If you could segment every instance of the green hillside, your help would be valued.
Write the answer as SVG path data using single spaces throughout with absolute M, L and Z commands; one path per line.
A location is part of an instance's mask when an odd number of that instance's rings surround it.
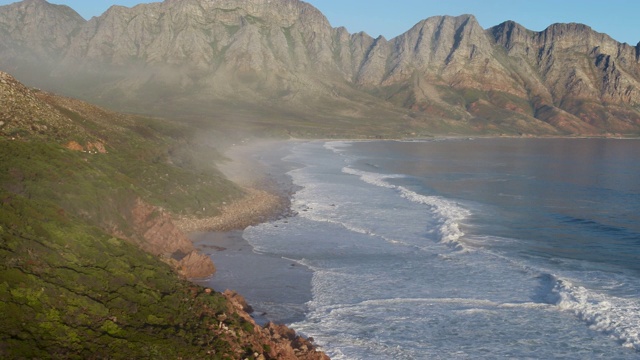
M 0 131 L 0 311 L 0 359 L 62 358 L 66 359 L 111 358 L 233 358 L 266 351 L 257 341 L 245 339 L 253 330 L 253 325 L 240 317 L 222 295 L 194 285 L 176 275 L 168 264 L 112 234 L 134 236 L 129 215 L 133 201 L 138 198 L 174 214 L 193 216 L 216 215 L 218 204 L 242 196 L 242 190 L 224 178 L 211 162 L 222 158 L 212 147 L 192 143 L 197 131 L 168 121 L 115 114 L 80 102 L 13 86 L 0 92 L 3 109 Z

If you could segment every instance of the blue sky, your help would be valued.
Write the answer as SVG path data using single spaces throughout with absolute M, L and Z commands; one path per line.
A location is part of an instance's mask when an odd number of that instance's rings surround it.
M 473 0 L 306 0 L 324 13 L 334 27 L 344 26 L 351 32 L 365 31 L 374 38 L 381 34 L 390 39 L 406 31 L 422 19 L 438 15 L 450 15 L 473 14 L 485 29 L 507 20 L 513 20 L 532 30 L 539 31 L 554 23 L 561 22 L 576 22 L 588 25 L 597 31 L 607 33 L 615 39 L 635 46 L 640 40 L 640 22 L 638 18 L 640 11 L 640 1 L 635 0 Z M 101 14 L 109 7 L 115 4 L 129 6 L 151 1 L 137 0 L 51 0 L 52 3 L 68 5 L 87 19 Z M 8 4 L 16 1 L 10 0 L 0 0 L 0 5 Z

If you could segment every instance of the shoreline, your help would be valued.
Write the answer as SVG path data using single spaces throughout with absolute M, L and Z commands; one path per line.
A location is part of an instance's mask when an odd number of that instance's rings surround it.
M 200 219 L 181 218 L 176 221 L 176 226 L 184 232 L 198 251 L 212 259 L 217 268 L 216 272 L 207 278 L 193 278 L 189 281 L 204 288 L 222 293 L 231 303 L 242 317 L 266 335 L 272 343 L 271 347 L 289 358 L 316 360 L 329 360 L 328 356 L 313 343 L 313 338 L 307 339 L 288 327 L 292 323 L 305 319 L 307 310 L 306 304 L 311 298 L 311 271 L 301 266 L 292 266 L 291 261 L 255 252 L 252 245 L 243 237 L 244 228 L 295 215 L 291 210 L 291 198 L 296 189 L 287 172 L 294 167 L 282 160 L 288 148 L 287 142 L 279 141 L 241 145 L 228 149 L 224 154 L 229 160 L 218 167 L 226 177 L 244 189 L 245 196 L 221 207 L 221 215 Z M 265 293 L 265 287 L 261 277 L 265 275 L 279 277 L 298 284 L 297 288 L 288 286 L 287 291 L 274 294 Z
M 229 289 L 237 290 L 256 311 L 251 316 L 255 322 L 262 326 L 271 321 L 278 323 L 291 324 L 304 320 L 309 311 L 301 294 L 310 290 L 301 285 L 305 282 L 310 283 L 306 277 L 310 272 L 288 261 L 270 254 L 256 253 L 251 245 L 242 235 L 244 227 L 271 221 L 283 216 L 293 215 L 290 210 L 291 196 L 295 191 L 295 186 L 287 173 L 292 163 L 277 170 L 273 162 L 288 162 L 274 155 L 264 147 L 260 150 L 253 147 L 249 149 L 240 146 L 225 154 L 234 160 L 228 162 L 223 166 L 227 171 L 231 168 L 243 168 L 239 164 L 249 165 L 243 176 L 229 177 L 232 181 L 248 186 L 261 186 L 263 191 L 272 197 L 286 198 L 285 209 L 274 207 L 267 199 L 257 206 L 264 205 L 262 219 L 251 218 L 252 210 L 257 204 L 251 201 L 252 194 L 224 208 L 232 208 L 236 204 L 238 212 L 228 210 L 224 213 L 231 217 L 235 215 L 242 217 L 242 221 L 236 221 L 231 224 L 241 224 L 241 229 L 233 230 L 233 226 L 216 232 L 214 228 L 203 234 L 192 233 L 190 237 L 196 246 L 209 257 L 213 253 L 224 259 L 220 262 L 214 258 L 215 265 L 220 265 L 214 280 L 210 279 L 194 281 L 196 284 L 222 291 Z M 280 292 L 280 287 L 274 286 L 280 293 L 270 298 L 264 296 L 265 292 L 261 285 L 260 276 L 285 279 L 289 282 L 287 288 Z M 292 143 L 280 142 L 281 146 L 273 146 L 280 149 L 289 148 Z M 272 162 L 266 161 L 262 162 L 256 159 L 267 156 Z M 292 301 L 291 288 L 296 293 L 292 296 L 301 296 Z M 221 286 L 217 284 L 229 284 L 229 286 Z
M 242 230 L 247 227 L 278 218 L 284 215 L 289 206 L 288 199 L 278 194 L 273 193 L 257 187 L 244 187 L 245 196 L 229 204 L 225 204 L 221 209 L 221 214 L 211 217 L 197 219 L 185 217 L 173 221 L 181 231 L 187 235 L 198 232 L 228 232 L 236 230 Z
M 243 230 L 247 227 L 294 215 L 290 211 L 291 197 L 296 191 L 295 186 L 286 172 L 291 169 L 281 160 L 284 146 L 288 141 L 257 141 L 256 143 L 236 145 L 226 150 L 223 154 L 229 159 L 225 163 L 217 164 L 218 168 L 227 178 L 241 187 L 246 195 L 228 204 L 223 203 L 220 214 L 215 216 L 203 218 L 182 217 L 174 220 L 175 225 L 186 235 L 199 232 L 228 232 L 238 230 Z M 267 164 L 256 156 L 268 157 Z
M 311 270 L 291 260 L 255 251 L 252 245 L 243 236 L 244 230 L 249 227 L 297 215 L 291 209 L 291 198 L 298 189 L 287 173 L 301 165 L 282 160 L 289 152 L 292 141 L 265 142 L 261 141 L 235 146 L 228 149 L 224 154 L 229 160 L 217 166 L 227 178 L 245 189 L 246 196 L 223 206 L 221 215 L 200 219 L 183 218 L 176 222 L 180 229 L 186 233 L 196 249 L 211 259 L 217 268 L 215 274 L 205 278 L 196 278 L 188 279 L 193 283 L 220 291 L 229 289 L 241 294 L 256 311 L 251 315 L 257 323 L 263 326 L 269 322 L 288 324 L 300 321 L 305 318 L 307 310 L 306 303 L 312 299 L 311 280 L 313 274 Z M 288 286 L 282 291 L 274 291 L 268 284 L 273 284 L 273 278 L 286 280 Z
M 295 215 L 291 210 L 291 197 L 297 190 L 291 179 L 286 173 L 296 167 L 282 165 L 287 162 L 282 160 L 283 148 L 289 143 L 303 141 L 347 141 L 351 142 L 388 141 L 406 141 L 457 140 L 475 138 L 531 139 L 535 138 L 544 139 L 621 139 L 616 137 L 558 136 L 530 137 L 526 136 L 484 136 L 436 136 L 432 138 L 378 139 L 324 139 L 304 140 L 300 139 L 288 140 L 245 140 L 240 144 L 232 146 L 224 150 L 224 155 L 228 160 L 217 165 L 226 177 L 241 187 L 246 195 L 229 203 L 224 203 L 220 209 L 221 213 L 215 216 L 203 218 L 186 217 L 174 218 L 173 222 L 177 228 L 189 237 L 193 234 L 209 232 L 226 233 L 245 229 L 248 227 Z M 639 138 L 622 138 L 634 140 Z

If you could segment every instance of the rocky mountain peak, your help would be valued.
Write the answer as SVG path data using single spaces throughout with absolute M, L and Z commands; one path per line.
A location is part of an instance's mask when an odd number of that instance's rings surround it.
M 41 0 L 30 0 L 0 8 L 0 61 L 4 68 L 35 85 L 53 79 L 48 85 L 53 90 L 69 83 L 66 94 L 83 94 L 105 102 L 135 104 L 145 109 L 168 102 L 189 104 L 189 110 L 209 107 L 212 98 L 225 104 L 248 101 L 257 107 L 272 106 L 308 113 L 310 107 L 330 118 L 338 116 L 360 117 L 371 104 L 421 120 L 421 124 L 443 121 L 466 127 L 476 120 L 472 128 L 481 130 L 503 128 L 510 132 L 588 132 L 628 130 L 640 125 L 640 42 L 634 47 L 617 41 L 582 24 L 554 24 L 539 32 L 531 31 L 510 20 L 485 31 L 473 15 L 437 16 L 420 21 L 403 34 L 391 39 L 373 38 L 365 33 L 350 34 L 345 28 L 332 28 L 325 16 L 310 4 L 297 0 L 171 0 L 137 5 L 131 8 L 116 6 L 86 22 L 78 15 Z
M 29 6 L 38 5 L 43 6 L 50 5 L 47 1 L 43 0 L 25 0 L 21 2 L 24 4 L 22 5 Z
M 3 26 L 0 29 L 0 33 L 14 40 L 27 42 L 30 46 L 33 40 L 44 46 L 47 43 L 51 43 L 51 47 L 58 49 L 67 44 L 71 33 L 78 27 L 84 24 L 85 20 L 76 12 L 68 6 L 51 4 L 44 0 L 27 0 L 3 6 L 0 6 L 0 22 Z
M 602 48 L 606 48 L 605 52 L 614 53 L 620 44 L 607 35 L 595 31 L 590 27 L 584 24 L 570 23 L 562 24 L 560 23 L 551 25 L 541 32 L 537 34 L 537 43 L 553 44 L 556 49 L 563 50 L 571 48 L 578 50 L 589 52 L 595 47 L 598 46 Z
M 527 29 L 521 25 L 513 21 L 506 21 L 487 30 L 498 44 L 499 44 L 509 51 L 519 44 L 529 43 L 532 36 L 533 32 Z
M 73 34 L 86 22 L 79 14 L 67 6 L 51 4 L 43 0 L 28 0 L 0 7 L 0 52 L 3 69 L 21 77 L 23 81 L 46 78 L 49 74 L 53 64 L 59 61 L 71 44 Z
M 230 45 L 240 40 L 254 42 L 260 37 L 270 37 L 269 41 L 284 40 L 280 45 L 289 46 L 315 46 L 313 34 L 325 34 L 330 27 L 325 17 L 317 10 L 308 4 L 295 0 L 243 0 L 239 1 L 221 0 L 173 0 L 160 3 L 142 4 L 133 8 L 113 7 L 99 17 L 92 19 L 79 37 L 78 45 L 69 50 L 72 59 L 89 57 L 99 61 L 121 64 L 131 58 L 150 63 L 186 64 L 200 69 L 211 68 L 219 57 L 224 57 L 226 50 L 231 50 Z M 260 49 L 247 43 L 241 47 L 254 52 L 251 57 L 263 58 L 256 52 Z M 292 31 L 293 26 L 304 34 L 299 40 Z M 274 51 L 284 51 L 283 56 L 288 50 L 279 46 Z M 275 35 L 281 39 L 273 39 Z

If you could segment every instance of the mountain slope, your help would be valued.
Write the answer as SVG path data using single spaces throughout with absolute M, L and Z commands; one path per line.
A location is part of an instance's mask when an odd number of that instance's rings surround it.
M 217 127 L 303 136 L 411 135 L 435 132 L 566 134 L 638 133 L 640 126 L 640 44 L 635 47 L 620 43 L 581 24 L 556 24 L 541 32 L 532 32 L 511 21 L 484 30 L 472 15 L 435 17 L 423 20 L 395 39 L 373 38 L 364 33 L 350 34 L 343 28 L 332 28 L 325 17 L 309 4 L 296 0 L 189 0 L 144 4 L 129 8 L 114 6 L 100 16 L 84 22 L 70 15 L 68 8 L 54 7 L 41 0 L 30 0 L 0 8 L 0 29 L 6 29 L 6 50 L 0 51 L 0 67 L 9 68 L 18 53 L 36 60 L 14 68 L 30 83 L 86 98 L 104 105 L 130 111 L 167 115 L 189 120 L 206 118 Z M 12 19 L 24 16 L 54 18 L 61 24 L 51 31 L 45 26 L 29 28 L 28 23 L 10 25 Z M 53 59 L 53 65 L 41 67 L 48 75 L 34 80 L 27 69 L 39 61 L 48 65 L 47 59 Z M 41 41 L 54 33 L 60 45 L 46 47 Z M 29 39 L 21 35 L 28 28 L 32 31 Z
M 82 17 L 69 7 L 51 4 L 43 0 L 28 0 L 0 7 L 0 56 L 2 64 L 1 70 L 17 75 L 24 81 L 35 83 L 39 83 L 43 86 L 54 85 L 48 78 L 58 65 L 70 46 L 74 35 L 86 22 Z
M 619 43 L 604 34 L 597 33 L 585 25 L 577 24 L 556 24 L 539 33 L 524 32 L 522 27 L 514 23 L 507 22 L 488 30 L 494 35 L 496 42 L 504 47 L 510 57 L 516 59 L 516 63 L 532 68 L 541 77 L 541 91 L 536 91 L 532 95 L 541 99 L 536 110 L 543 111 L 551 104 L 577 117 L 581 122 L 573 122 L 585 126 L 583 132 L 594 131 L 601 129 L 616 132 L 632 132 L 640 123 L 637 107 L 640 102 L 640 68 L 638 60 L 638 48 Z M 562 123 L 557 123 L 557 127 L 562 127 Z
M 168 121 L 118 114 L 75 100 L 27 88 L 7 74 L 0 72 L 0 218 L 0 347 L 0 357 L 4 359 L 42 358 L 161 358 L 244 358 L 262 355 L 264 359 L 326 359 L 308 341 L 279 326 L 259 327 L 243 309 L 236 294 L 223 294 L 191 284 L 183 278 L 209 276 L 214 270 L 210 258 L 195 251 L 192 244 L 172 223 L 172 214 L 199 216 L 215 214 L 221 203 L 240 196 L 242 191 L 224 178 L 209 162 L 217 156 L 212 149 L 198 148 L 209 161 L 200 161 L 192 152 L 193 130 Z

